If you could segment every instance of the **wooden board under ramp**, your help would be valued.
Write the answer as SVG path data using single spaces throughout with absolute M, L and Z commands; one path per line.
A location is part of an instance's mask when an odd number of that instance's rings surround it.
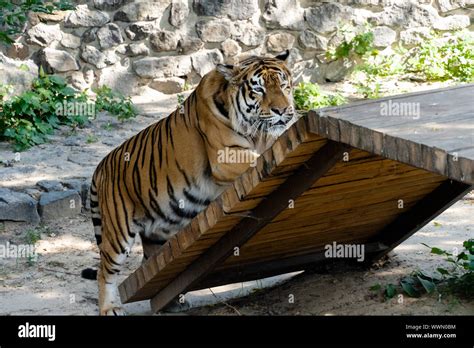
M 157 312 L 177 296 L 190 290 L 261 278 L 306 268 L 327 259 L 324 254 L 325 245 L 336 243 L 364 244 L 366 260 L 377 259 L 405 240 L 471 190 L 474 182 L 474 84 L 362 102 L 340 107 L 312 111 L 298 121 L 276 141 L 274 145 L 259 158 L 255 167 L 250 168 L 188 226 L 173 237 L 118 287 L 123 303 L 151 299 L 152 310 Z M 380 111 L 384 108 L 391 108 L 397 104 L 410 103 L 419 112 L 412 115 L 396 115 Z

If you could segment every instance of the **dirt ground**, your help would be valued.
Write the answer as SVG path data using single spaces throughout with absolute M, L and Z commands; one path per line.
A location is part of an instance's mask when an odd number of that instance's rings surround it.
M 428 273 L 443 265 L 449 267 L 439 256 L 433 255 L 421 243 L 440 247 L 449 250 L 462 245 L 462 241 L 473 237 L 474 197 L 470 196 L 456 204 L 394 250 L 389 260 L 380 267 L 366 270 L 336 267 L 319 274 L 299 274 L 292 279 L 269 289 L 256 289 L 246 297 L 211 306 L 193 308 L 181 314 L 202 315 L 389 315 L 395 314 L 418 315 L 474 315 L 474 301 L 470 301 L 448 294 L 438 294 L 424 295 L 419 298 L 403 297 L 402 302 L 398 296 L 386 301 L 381 290 L 375 292 L 369 289 L 378 283 L 383 287 L 391 283 L 397 284 L 401 278 L 416 270 L 422 270 Z M 36 245 L 38 260 L 16 259 L 4 259 L 0 265 L 0 315 L 94 315 L 98 314 L 96 282 L 82 279 L 79 274 L 83 268 L 98 266 L 98 254 L 92 231 L 92 225 L 88 216 L 81 215 L 72 219 L 64 219 L 41 227 L 41 238 Z M 0 229 L 0 243 L 21 244 L 25 239 L 29 226 L 16 223 L 4 223 Z M 123 278 L 140 265 L 142 257 L 138 240 L 123 272 Z M 130 315 L 150 314 L 149 304 L 145 301 L 125 306 Z

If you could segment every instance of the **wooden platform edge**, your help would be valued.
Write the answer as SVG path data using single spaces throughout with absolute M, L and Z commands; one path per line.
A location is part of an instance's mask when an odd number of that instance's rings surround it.
M 362 150 L 422 169 L 426 170 L 469 185 L 474 185 L 474 161 L 464 157 L 449 153 L 444 150 L 417 143 L 410 140 L 392 136 L 358 125 L 346 120 L 331 116 L 326 114 L 326 109 L 309 111 L 307 116 L 309 119 L 309 131 L 320 136 L 325 137 L 334 141 L 343 143 Z
M 376 261 L 385 255 L 407 239 L 451 206 L 471 190 L 474 189 L 474 186 L 456 181 L 447 180 L 442 183 L 433 191 L 424 197 L 409 210 L 399 216 L 391 223 L 374 236 L 370 242 L 378 242 L 388 246 L 385 250 L 374 254 L 369 258 L 369 262 Z
M 290 199 L 295 199 L 308 189 L 313 183 L 333 167 L 335 163 L 342 160 L 347 147 L 337 142 L 329 141 L 307 161 L 305 165 L 301 167 L 252 211 L 252 216 L 244 218 L 233 228 L 204 253 L 151 299 L 152 311 L 156 313 L 176 297 L 199 282 L 213 270 L 217 264 L 221 263 L 231 255 L 235 247 L 240 247 L 283 210 L 287 208 Z

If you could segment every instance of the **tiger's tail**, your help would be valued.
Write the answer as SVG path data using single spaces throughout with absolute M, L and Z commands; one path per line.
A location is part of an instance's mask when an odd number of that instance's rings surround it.
M 101 228 L 102 224 L 98 200 L 97 188 L 96 186 L 95 179 L 93 176 L 90 188 L 90 205 L 91 209 L 92 221 L 94 228 L 94 232 L 97 244 L 100 245 L 102 241 Z M 87 268 L 81 271 L 81 278 L 92 280 L 97 280 L 98 271 L 91 268 Z

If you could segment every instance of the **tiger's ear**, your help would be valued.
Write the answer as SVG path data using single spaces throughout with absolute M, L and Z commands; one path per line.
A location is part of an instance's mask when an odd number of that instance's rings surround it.
M 227 64 L 217 64 L 217 66 L 216 68 L 218 72 L 222 74 L 227 81 L 230 81 L 237 75 L 238 69 L 236 66 Z
M 274 57 L 277 59 L 282 61 L 286 63 L 288 62 L 288 58 L 290 54 L 290 52 L 288 49 L 286 50 L 285 51 L 281 53 Z

